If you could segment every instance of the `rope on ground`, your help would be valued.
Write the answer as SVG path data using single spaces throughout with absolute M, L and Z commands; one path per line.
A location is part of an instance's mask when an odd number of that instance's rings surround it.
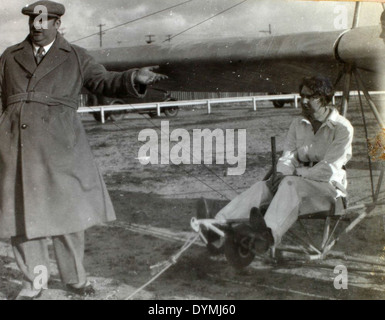
M 173 265 L 177 263 L 177 261 L 184 252 L 193 244 L 199 239 L 200 235 L 198 233 L 196 236 L 192 235 L 185 243 L 179 251 L 168 260 L 159 263 L 150 267 L 150 269 L 157 270 L 160 268 L 164 268 L 157 272 L 153 278 L 152 278 L 146 283 L 135 291 L 129 296 L 124 300 L 130 300 L 137 294 L 145 288 L 154 281 L 162 274 Z

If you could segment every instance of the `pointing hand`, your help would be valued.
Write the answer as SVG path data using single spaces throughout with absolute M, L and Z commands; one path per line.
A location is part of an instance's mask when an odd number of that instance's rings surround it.
M 145 85 L 149 85 L 168 78 L 166 75 L 161 74 L 153 72 L 154 69 L 158 69 L 160 67 L 158 66 L 152 66 L 148 67 L 144 67 L 138 70 L 136 76 L 134 80 L 135 83 Z

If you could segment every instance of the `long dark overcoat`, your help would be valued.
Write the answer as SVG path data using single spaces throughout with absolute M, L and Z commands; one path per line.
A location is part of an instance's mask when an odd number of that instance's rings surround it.
M 78 232 L 98 223 L 114 220 L 116 215 L 101 175 L 95 163 L 81 122 L 76 112 L 78 96 L 83 86 L 92 92 L 109 96 L 142 96 L 134 86 L 132 81 L 134 69 L 119 73 L 106 71 L 104 67 L 96 63 L 84 49 L 69 44 L 59 33 L 53 45 L 39 65 L 35 61 L 32 45 L 29 38 L 17 45 L 8 48 L 3 54 L 0 61 L 1 114 L 0 119 L 0 238 L 6 238 L 17 235 L 25 235 L 28 239 Z

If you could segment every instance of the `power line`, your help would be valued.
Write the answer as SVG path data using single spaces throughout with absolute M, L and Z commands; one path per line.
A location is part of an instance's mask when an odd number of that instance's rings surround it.
M 115 26 L 110 28 L 105 29 L 104 32 L 106 32 L 120 27 L 146 18 L 162 12 L 167 11 L 174 8 L 185 4 L 191 2 L 195 0 L 189 0 L 184 2 L 183 2 L 176 5 L 172 6 L 166 8 L 149 14 L 121 24 Z M 99 35 L 99 32 L 92 34 L 73 41 L 72 42 L 72 43 L 80 41 L 91 37 L 95 35 Z
M 249 0 L 244 0 L 240 2 L 218 13 L 192 26 L 173 36 L 169 39 L 167 39 L 164 41 L 162 42 L 169 41 L 177 36 L 178 36 L 200 25 L 212 19 L 217 16 L 222 14 L 240 5 Z

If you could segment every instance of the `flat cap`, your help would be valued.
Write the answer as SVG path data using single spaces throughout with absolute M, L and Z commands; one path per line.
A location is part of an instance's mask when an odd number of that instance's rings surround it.
M 51 1 L 38 1 L 34 3 L 29 5 L 28 5 L 22 9 L 22 14 L 30 16 L 36 16 L 42 13 L 44 13 L 44 11 L 36 9 L 36 13 L 34 8 L 38 6 L 42 6 L 46 7 L 47 11 L 48 17 L 59 18 L 65 13 L 65 8 L 63 4 Z

